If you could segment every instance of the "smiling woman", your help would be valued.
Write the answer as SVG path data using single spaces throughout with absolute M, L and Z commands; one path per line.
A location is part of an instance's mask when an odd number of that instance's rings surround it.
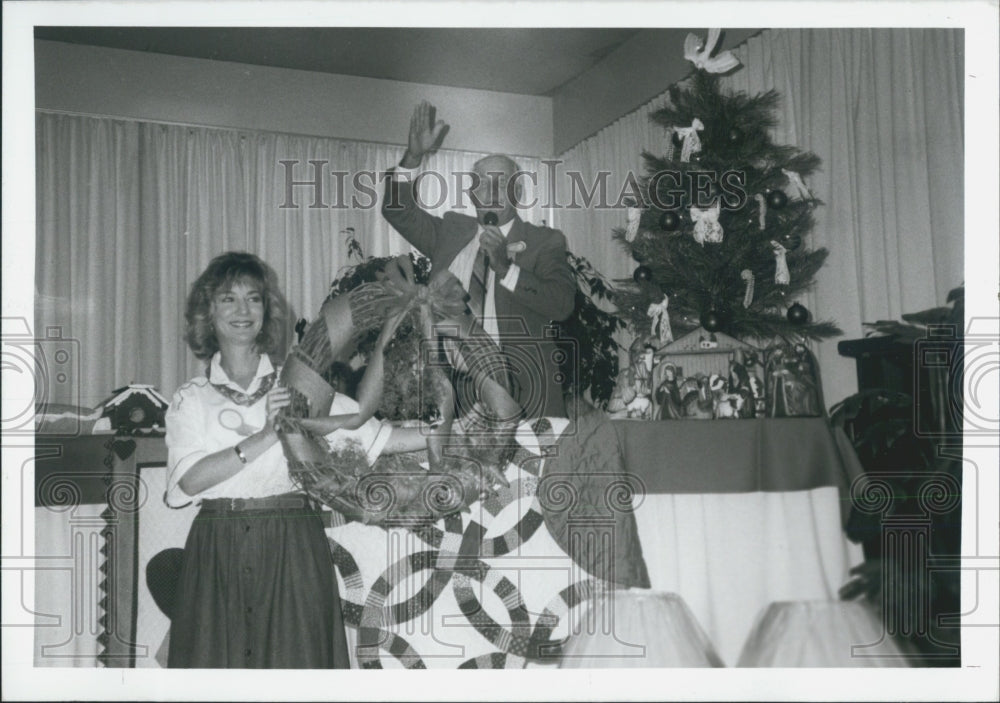
M 286 306 L 279 290 L 276 273 L 256 256 L 246 253 L 230 252 L 215 258 L 193 285 L 186 306 L 187 331 L 185 338 L 197 359 L 209 359 L 222 348 L 222 341 L 236 333 L 236 339 L 254 343 L 260 352 L 283 352 Z
M 289 391 L 279 386 L 271 355 L 284 353 L 282 329 L 286 309 L 273 270 L 253 254 L 231 252 L 216 257 L 192 286 L 186 309 L 187 341 L 197 357 L 210 362 L 206 373 L 179 387 L 166 414 L 169 480 L 166 501 L 175 506 L 194 500 L 202 506 L 187 538 L 172 621 L 168 666 L 186 668 L 348 668 L 348 656 L 338 593 L 322 521 L 308 499 L 289 480 L 287 466 L 271 420 L 290 401 Z M 373 420 L 373 426 L 358 430 L 369 449 L 379 441 L 382 427 Z
M 227 289 L 217 291 L 212 302 L 213 325 L 218 339 L 230 343 L 254 341 L 262 328 L 264 315 L 264 306 L 262 293 L 254 283 L 235 282 Z

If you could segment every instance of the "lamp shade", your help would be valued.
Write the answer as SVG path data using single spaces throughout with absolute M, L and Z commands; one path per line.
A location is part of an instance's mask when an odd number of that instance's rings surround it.
M 861 601 L 800 601 L 771 603 L 759 614 L 739 658 L 737 666 L 744 667 L 905 667 L 914 665 L 914 657 L 884 630 L 880 617 L 872 607 Z
M 592 600 L 586 613 L 581 616 L 579 631 L 573 634 L 564 648 L 560 668 L 679 667 L 719 667 L 723 665 L 711 642 L 681 597 L 673 593 L 659 593 L 628 590 L 607 592 Z

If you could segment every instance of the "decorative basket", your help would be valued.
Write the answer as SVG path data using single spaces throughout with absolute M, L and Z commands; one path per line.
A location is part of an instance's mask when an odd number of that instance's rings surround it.
M 292 403 L 280 413 L 277 423 L 291 478 L 311 496 L 347 516 L 370 524 L 433 521 L 467 507 L 499 483 L 505 483 L 502 473 L 515 448 L 513 438 L 519 409 L 508 392 L 502 354 L 466 309 L 463 290 L 455 277 L 445 273 L 433 278 L 428 286 L 414 284 L 412 263 L 407 256 L 392 261 L 379 282 L 364 284 L 344 295 L 326 301 L 317 320 L 306 328 L 300 344 L 290 353 L 282 369 L 282 383 L 291 390 Z M 443 420 L 439 429 L 428 436 L 428 469 L 415 454 L 384 455 L 369 466 L 365 453 L 357 446 L 330 448 L 324 437 L 339 428 L 355 429 L 372 417 L 380 401 L 384 384 L 384 350 L 404 316 L 413 315 L 426 340 L 433 339 L 435 324 L 446 323 L 455 336 L 449 340 L 454 358 L 475 379 L 482 403 L 473 415 L 478 422 L 474 432 L 453 433 L 454 394 L 443 364 L 419 356 L 418 366 L 424 390 L 435 399 Z M 381 333 L 358 391 L 359 413 L 328 418 L 334 394 L 328 375 L 331 367 L 365 332 L 381 327 Z

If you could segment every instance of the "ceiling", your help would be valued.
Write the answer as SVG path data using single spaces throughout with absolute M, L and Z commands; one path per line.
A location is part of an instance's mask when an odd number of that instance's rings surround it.
M 550 97 L 562 85 L 575 78 L 641 30 L 626 28 L 484 28 L 247 28 L 221 27 L 36 27 L 35 37 L 40 39 L 302 70 Z

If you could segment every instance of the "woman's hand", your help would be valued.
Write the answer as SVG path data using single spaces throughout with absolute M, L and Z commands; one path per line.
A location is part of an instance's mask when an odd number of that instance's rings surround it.
M 266 395 L 266 406 L 267 424 L 273 427 L 274 420 L 278 412 L 291 404 L 291 396 L 290 389 L 283 386 L 277 385 Z

